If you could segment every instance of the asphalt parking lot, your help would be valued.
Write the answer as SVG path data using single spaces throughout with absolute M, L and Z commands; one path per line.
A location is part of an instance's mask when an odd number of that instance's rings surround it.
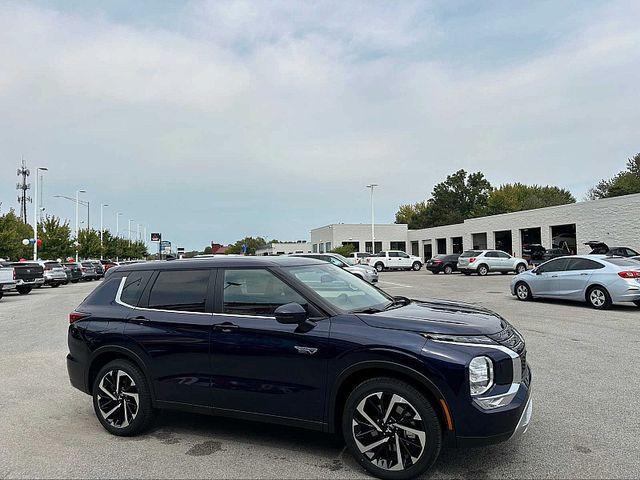
M 65 366 L 67 315 L 96 286 L 96 282 L 52 288 L 42 288 L 25 297 L 7 293 L 0 303 L 0 478 L 12 478 L 357 478 L 366 476 L 345 451 L 340 439 L 333 436 L 290 428 L 180 413 L 164 412 L 149 433 L 132 439 L 110 436 L 95 419 L 90 398 L 69 385 Z M 433 275 L 423 270 L 419 272 L 382 273 L 380 286 L 392 294 L 416 298 L 433 297 L 477 303 L 499 312 L 519 329 L 527 341 L 528 358 L 533 368 L 535 406 L 531 425 L 524 437 L 506 444 L 468 450 L 445 450 L 429 476 L 435 478 L 637 478 L 640 474 L 640 434 L 639 401 L 640 307 L 621 305 L 602 313 L 579 304 L 539 301 L 522 304 L 508 294 L 510 275 L 479 277 Z

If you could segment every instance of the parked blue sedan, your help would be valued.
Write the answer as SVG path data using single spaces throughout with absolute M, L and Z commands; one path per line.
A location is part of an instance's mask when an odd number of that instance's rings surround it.
M 631 302 L 640 307 L 640 261 L 628 258 L 600 255 L 585 255 L 583 256 L 571 256 L 556 258 L 544 263 L 532 270 L 514 276 L 511 282 L 511 294 L 516 296 L 519 300 L 526 301 L 536 297 L 562 299 L 586 302 L 595 309 L 608 309 L 613 303 L 624 302 Z

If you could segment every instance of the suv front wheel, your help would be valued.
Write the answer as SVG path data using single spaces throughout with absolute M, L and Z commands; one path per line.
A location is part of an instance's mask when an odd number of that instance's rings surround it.
M 342 428 L 344 437 L 351 454 L 368 472 L 382 479 L 399 480 L 417 477 L 430 468 L 439 455 L 442 438 L 441 428 L 435 412 L 429 400 L 420 392 L 405 382 L 392 378 L 380 377 L 365 381 L 353 390 L 346 402 L 342 419 Z
M 128 360 L 118 359 L 107 364 L 98 372 L 93 385 L 93 400 L 94 408 L 97 418 L 106 430 L 115 435 L 122 436 L 132 436 L 142 432 L 148 427 L 153 417 L 153 411 L 149 389 L 144 375 L 137 366 Z

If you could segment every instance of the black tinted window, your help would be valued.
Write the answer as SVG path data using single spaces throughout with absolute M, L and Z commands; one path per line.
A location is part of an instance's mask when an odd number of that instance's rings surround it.
M 273 315 L 276 308 L 285 304 L 295 302 L 304 306 L 307 302 L 298 293 L 270 272 L 264 269 L 227 269 L 224 277 L 223 312 L 230 314 L 263 315 Z
M 580 258 L 574 259 L 569 259 L 568 264 L 566 270 L 592 270 L 597 269 L 604 268 L 604 265 L 592 260 Z
M 208 287 L 209 277 L 209 270 L 192 270 L 188 271 L 161 271 L 158 276 L 152 288 L 149 299 L 149 308 L 180 311 L 195 312 L 204 312 Z
M 143 291 L 147 284 L 152 272 L 150 271 L 135 271 L 137 272 L 132 272 L 127 275 L 120 297 L 121 301 L 132 306 L 137 306 Z
M 460 256 L 461 258 L 474 257 L 478 256 L 483 252 L 481 251 L 464 251 Z
M 564 258 L 559 258 L 559 259 L 549 261 L 549 262 L 545 263 L 539 267 L 538 267 L 537 271 L 541 273 L 561 271 L 564 271 L 570 259 Z

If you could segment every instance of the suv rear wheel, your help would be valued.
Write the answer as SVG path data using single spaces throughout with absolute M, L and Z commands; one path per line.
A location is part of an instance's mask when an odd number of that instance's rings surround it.
M 355 459 L 370 473 L 382 479 L 399 480 L 414 478 L 426 471 L 438 457 L 441 448 L 442 434 L 440 425 L 435 412 L 429 400 L 420 392 L 407 383 L 392 378 L 380 377 L 365 381 L 353 390 L 347 399 L 342 419 L 343 434 L 348 447 Z
M 153 411 L 149 389 L 144 375 L 137 366 L 128 360 L 118 359 L 107 364 L 98 372 L 93 385 L 93 400 L 94 408 L 97 418 L 106 430 L 115 435 L 122 436 L 132 436 L 142 432 L 149 426 L 153 416 Z
M 486 276 L 488 274 L 489 270 L 487 266 L 487 265 L 482 264 L 478 266 L 477 271 L 478 275 L 482 276 Z

